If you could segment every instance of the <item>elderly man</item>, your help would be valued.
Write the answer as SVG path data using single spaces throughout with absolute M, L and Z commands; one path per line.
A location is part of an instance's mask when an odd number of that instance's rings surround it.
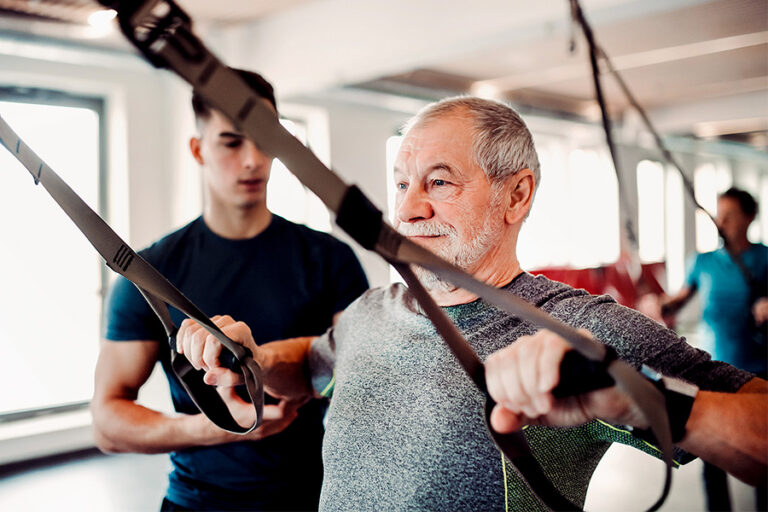
M 295 397 L 312 393 L 332 396 L 323 451 L 325 474 L 320 507 L 327 510 L 496 510 L 506 508 L 532 510 L 545 508 L 491 442 L 483 422 L 483 396 L 473 385 L 406 288 L 398 284 L 368 291 L 341 315 L 336 325 L 321 337 L 284 340 L 256 348 L 247 326 L 226 316 L 215 320 L 229 335 L 249 348 L 265 370 L 266 386 L 278 396 Z M 725 364 L 715 362 L 651 320 L 616 303 L 522 271 L 515 255 L 519 230 L 531 206 L 539 176 L 538 159 L 527 127 L 513 110 L 497 102 L 471 98 L 453 98 L 427 107 L 410 123 L 395 165 L 396 226 L 401 233 L 488 283 L 515 294 L 616 349 L 620 357 L 637 366 L 644 363 L 664 373 L 686 379 L 701 388 L 683 425 L 687 430 L 678 446 L 712 461 L 753 483 L 766 477 L 766 423 L 765 395 L 766 382 Z M 497 430 L 510 431 L 531 423 L 525 432 L 536 457 L 557 488 L 573 502 L 583 506 L 589 478 L 601 457 L 612 441 L 629 442 L 653 454 L 648 446 L 610 424 L 648 427 L 627 398 L 615 387 L 559 401 L 549 393 L 558 381 L 559 364 L 568 345 L 561 338 L 508 315 L 428 273 L 421 272 L 426 287 L 484 361 L 490 391 L 499 404 L 491 420 Z M 207 370 L 207 383 L 229 386 L 235 375 L 217 366 L 218 343 L 196 324 L 186 321 L 179 334 L 181 349 L 195 366 Z M 680 450 L 680 461 L 691 457 Z

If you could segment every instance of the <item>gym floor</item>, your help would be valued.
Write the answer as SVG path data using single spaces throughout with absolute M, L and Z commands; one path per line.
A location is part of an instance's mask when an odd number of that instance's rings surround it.
M 17 511 L 76 510 L 80 512 L 141 512 L 157 510 L 164 494 L 169 463 L 167 455 L 102 455 L 94 450 L 60 457 L 44 462 L 0 468 L 0 511 Z M 592 512 L 621 510 L 636 511 L 646 510 L 655 500 L 662 489 L 664 473 L 662 463 L 628 447 L 614 446 L 607 453 L 594 476 L 587 498 L 586 509 Z M 697 460 L 673 472 L 673 485 L 670 495 L 661 510 L 669 512 L 706 511 L 701 481 L 702 464 Z M 733 479 L 729 479 L 733 511 L 753 511 L 755 507 L 752 488 Z

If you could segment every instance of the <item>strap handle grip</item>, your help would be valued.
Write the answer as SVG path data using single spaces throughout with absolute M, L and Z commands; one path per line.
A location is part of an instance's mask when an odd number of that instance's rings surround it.
M 607 367 L 616 357 L 616 351 L 611 347 L 607 347 L 606 359 L 598 361 L 587 358 L 575 350 L 570 350 L 565 353 L 560 365 L 560 381 L 551 393 L 557 398 L 563 398 L 582 394 L 615 385 L 615 381 L 607 372 Z

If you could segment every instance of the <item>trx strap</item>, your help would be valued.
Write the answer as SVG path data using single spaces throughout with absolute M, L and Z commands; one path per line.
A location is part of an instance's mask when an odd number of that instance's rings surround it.
M 625 182 L 612 134 L 611 123 L 604 97 L 597 66 L 597 52 L 591 27 L 585 21 L 581 9 L 577 0 L 570 0 L 571 14 L 572 18 L 580 23 L 588 45 L 588 49 L 596 100 L 600 108 L 602 124 L 617 181 L 620 205 L 629 205 L 629 200 L 626 190 Z M 631 213 L 627 211 L 627 206 L 622 206 L 624 224 L 622 226 L 622 233 L 628 242 L 633 260 L 639 259 L 639 244 Z M 576 41 L 572 40 L 572 50 L 574 47 Z
M 261 368 L 255 362 L 247 349 L 227 338 L 211 320 L 153 267 L 127 245 L 62 179 L 29 148 L 0 115 L 0 141 L 22 164 L 31 174 L 36 185 L 41 184 L 82 232 L 105 261 L 108 267 L 131 281 L 138 289 L 161 321 L 168 337 L 171 348 L 171 366 L 182 384 L 199 409 L 220 428 L 232 432 L 243 434 L 252 430 L 261 424 L 263 407 L 263 388 Z M 175 307 L 190 318 L 194 319 L 219 340 L 226 349 L 222 351 L 220 359 L 222 364 L 243 376 L 247 390 L 256 410 L 257 418 L 253 425 L 245 428 L 239 425 L 214 387 L 206 385 L 202 379 L 204 372 L 193 368 L 186 357 L 177 355 L 175 339 L 177 329 L 170 316 L 168 305 Z
M 653 509 L 662 504 L 669 486 L 672 462 L 672 441 L 664 396 L 660 390 L 627 364 L 615 358 L 611 349 L 559 321 L 514 295 L 481 282 L 404 237 L 383 221 L 382 214 L 355 186 L 348 186 L 283 127 L 274 115 L 236 72 L 221 63 L 191 31 L 191 19 L 171 0 L 99 0 L 103 4 L 116 10 L 121 29 L 130 41 L 157 67 L 169 68 L 191 84 L 206 101 L 226 116 L 265 153 L 278 158 L 337 215 L 336 222 L 364 247 L 377 253 L 395 266 L 408 283 L 409 288 L 472 380 L 486 395 L 487 415 L 494 405 L 487 392 L 482 363 L 452 322 L 432 299 L 412 272 L 410 265 L 416 264 L 469 291 L 509 314 L 562 335 L 580 355 L 574 358 L 589 370 L 571 372 L 573 358 L 566 358 L 561 366 L 561 382 L 559 386 L 563 393 L 580 392 L 615 383 L 627 393 L 646 417 L 663 453 L 668 468 L 664 493 Z M 550 482 L 532 454 L 522 433 L 503 435 L 489 429 L 492 438 L 544 503 L 554 510 L 576 510 L 580 508 L 563 496 Z M 142 280 L 138 286 L 163 301 L 174 304 L 164 293 Z M 222 336 L 222 344 L 237 355 L 237 346 Z M 128 270 L 152 268 L 135 264 L 138 257 L 130 251 L 134 261 Z M 110 247 L 103 254 L 109 262 L 115 253 L 115 247 Z M 211 323 L 202 315 L 200 320 L 209 330 Z M 592 384 L 582 388 L 576 388 L 581 383 Z M 37 170 L 29 169 L 35 177 Z
M 640 116 L 646 128 L 652 136 L 657 147 L 662 155 L 678 172 L 683 182 L 685 191 L 696 208 L 703 212 L 710 220 L 717 230 L 719 236 L 723 241 L 723 247 L 740 271 L 750 290 L 750 302 L 753 303 L 758 299 L 765 296 L 765 285 L 757 280 L 738 254 L 730 247 L 729 242 L 716 222 L 712 214 L 700 204 L 696 197 L 692 182 L 678 161 L 664 143 L 644 109 L 633 95 L 628 86 L 614 66 L 606 52 L 598 45 L 591 27 L 586 18 L 578 0 L 569 0 L 572 20 L 581 27 L 587 42 L 590 61 L 590 67 L 595 89 L 595 95 L 601 111 L 601 116 L 606 139 L 619 183 L 620 196 L 622 193 L 622 180 L 617 152 L 613 141 L 610 118 L 607 109 L 602 90 L 598 65 L 598 58 L 602 58 L 608 70 L 613 76 L 629 103 Z M 638 246 L 629 216 L 625 214 L 628 235 L 636 251 Z M 763 343 L 766 332 L 754 326 Z

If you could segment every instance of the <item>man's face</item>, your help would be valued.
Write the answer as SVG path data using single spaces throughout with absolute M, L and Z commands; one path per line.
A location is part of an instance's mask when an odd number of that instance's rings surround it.
M 716 224 L 728 242 L 735 242 L 745 237 L 749 226 L 753 219 L 744 213 L 739 203 L 736 199 L 728 197 L 723 197 L 718 199 L 717 206 Z
M 396 210 L 395 227 L 408 238 L 471 273 L 482 267 L 489 257 L 489 252 L 500 240 L 503 217 L 490 182 L 483 170 L 473 160 L 472 121 L 466 116 L 449 114 L 411 128 L 403 141 L 395 163 Z M 437 282 L 424 275 L 427 287 Z
M 251 207 L 266 200 L 266 187 L 270 174 L 272 159 L 257 149 L 254 144 L 235 128 L 231 122 L 217 111 L 213 110 L 209 119 L 199 123 L 201 133 L 199 138 L 191 144 L 193 155 L 202 166 L 204 178 L 210 201 L 216 204 L 224 204 L 242 208 Z

